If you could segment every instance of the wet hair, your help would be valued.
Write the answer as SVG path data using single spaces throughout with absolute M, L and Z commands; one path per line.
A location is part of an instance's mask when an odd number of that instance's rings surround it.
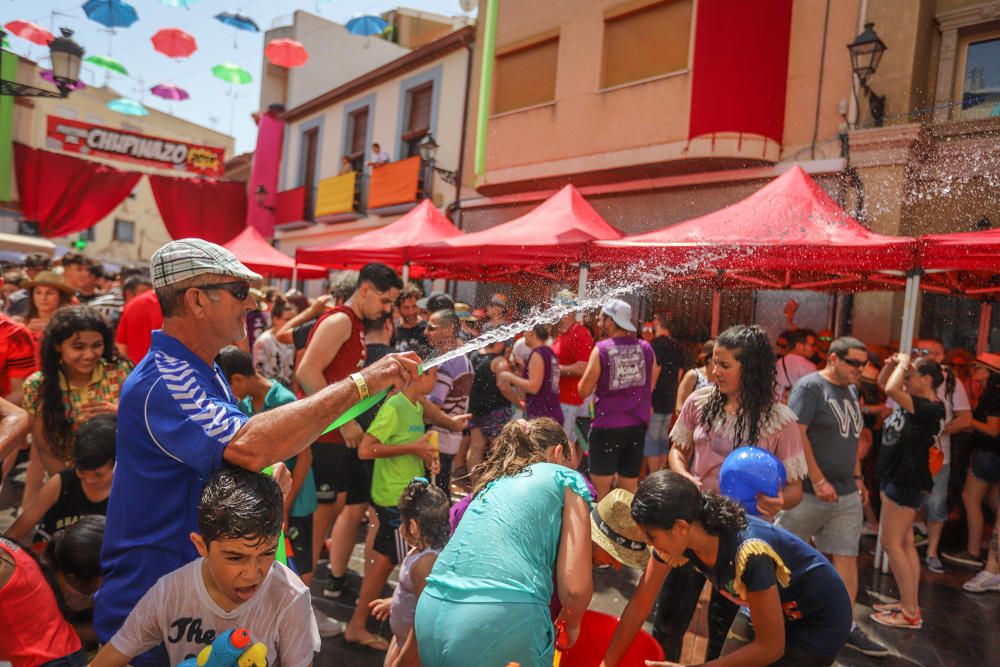
M 89 264 L 87 268 L 89 273 L 95 278 L 99 279 L 105 277 L 105 273 L 102 265 L 98 263 L 94 262 Z
M 253 362 L 252 357 L 248 353 L 234 345 L 230 345 L 223 348 L 216 357 L 215 362 L 220 368 L 227 381 L 231 383 L 233 375 L 238 374 L 248 377 L 255 375 L 256 371 Z
M 365 334 L 382 331 L 386 323 L 392 317 L 392 313 L 382 313 L 380 316 L 373 319 L 368 319 L 364 320 L 363 325 Z
M 539 323 L 532 327 L 532 331 L 537 338 L 543 342 L 549 339 L 550 333 L 550 329 L 549 325 L 543 323 Z
M 793 349 L 800 343 L 806 343 L 809 337 L 817 338 L 816 333 L 809 329 L 797 329 L 786 332 L 784 335 L 789 349 Z
M 762 328 L 756 325 L 736 325 L 722 332 L 716 340 L 715 347 L 728 349 L 741 364 L 740 387 L 740 398 L 737 410 L 734 430 L 736 445 L 756 444 L 760 434 L 760 425 L 769 415 L 774 405 L 774 391 L 776 375 L 776 358 L 766 333 Z M 723 415 L 727 397 L 715 386 L 701 413 L 700 423 L 710 429 L 717 418 Z
M 913 367 L 916 372 L 921 375 L 930 377 L 932 381 L 932 386 L 935 392 L 945 379 L 943 370 L 940 364 L 936 361 L 927 357 L 916 360 L 913 364 Z
M 50 257 L 41 253 L 31 253 L 24 258 L 23 265 L 26 268 L 34 268 L 45 269 L 49 268 L 51 261 Z
M 141 275 L 132 275 L 126 278 L 122 284 L 122 293 L 135 293 L 139 287 L 144 285 L 151 287 L 152 283 L 150 279 Z
M 255 547 L 280 534 L 283 517 L 283 498 L 278 484 L 270 475 L 252 472 L 235 466 L 226 466 L 214 473 L 208 480 L 203 490 L 198 508 L 197 524 L 199 532 L 206 545 L 220 539 L 240 539 L 255 542 Z
M 851 349 L 864 352 L 867 356 L 867 348 L 863 342 L 854 337 L 845 336 L 836 339 L 831 342 L 828 349 L 828 354 L 835 354 L 840 359 L 845 359 Z
M 359 288 L 362 283 L 369 283 L 379 292 L 386 292 L 394 288 L 400 290 L 402 289 L 403 285 L 401 280 L 393 269 L 383 264 L 377 263 L 369 263 L 363 267 L 359 273 L 357 284 Z
M 957 379 L 955 373 L 946 362 L 940 364 L 944 378 L 945 392 L 945 396 L 949 402 L 953 404 L 953 396 Z M 921 338 L 916 342 L 927 342 L 937 344 L 944 350 L 944 345 L 940 340 L 932 338 Z
M 492 441 L 490 455 L 471 472 L 475 483 L 472 495 L 477 495 L 491 482 L 497 479 L 515 476 L 534 464 L 545 461 L 545 452 L 532 436 L 532 423 L 524 420 L 514 420 L 505 425 L 498 436 Z
M 76 264 L 85 266 L 89 266 L 91 263 L 90 259 L 81 253 L 67 252 L 60 258 L 60 262 L 63 267 Z
M 428 548 L 441 550 L 447 542 L 450 534 L 450 524 L 449 520 L 450 504 L 447 495 L 436 485 L 430 484 L 423 480 L 413 480 L 403 491 L 397 503 L 404 526 L 410 520 L 415 520 L 420 530 L 421 538 Z
M 116 439 L 117 419 L 115 415 L 109 414 L 101 414 L 92 418 L 80 426 L 76 435 L 72 450 L 72 461 L 75 468 L 81 471 L 92 471 L 116 460 Z
M 89 515 L 81 518 L 77 522 L 66 528 L 56 532 L 45 548 L 43 559 L 54 571 L 73 577 L 76 581 L 94 583 L 102 576 L 100 555 L 105 528 L 105 517 L 100 515 Z
M 448 327 L 449 325 L 452 329 L 454 334 L 457 335 L 461 327 L 461 322 L 453 309 L 442 309 L 433 313 L 432 316 L 438 319 L 442 326 Z
M 296 315 L 297 308 L 283 297 L 280 295 L 275 295 L 271 309 L 272 320 L 275 318 L 281 318 L 285 316 L 286 312 L 293 311 L 292 316 Z
M 651 474 L 639 485 L 631 506 L 631 516 L 640 526 L 671 530 L 678 520 L 700 524 L 708 534 L 716 536 L 737 532 L 745 529 L 748 525 L 744 509 L 736 502 L 712 490 L 702 491 L 689 479 L 671 470 L 660 470 Z
M 710 338 L 701 345 L 700 351 L 696 360 L 696 367 L 704 367 L 711 358 L 714 350 L 715 340 L 714 338 Z
M 73 443 L 72 430 L 64 402 L 60 379 L 63 373 L 61 368 L 62 358 L 58 346 L 79 332 L 89 331 L 98 333 L 104 341 L 103 359 L 110 363 L 117 359 L 117 352 L 113 340 L 111 330 L 106 321 L 97 311 L 86 306 L 71 306 L 56 311 L 45 330 L 40 350 L 40 364 L 42 375 L 40 391 L 43 432 L 55 455 L 64 461 L 71 458 Z

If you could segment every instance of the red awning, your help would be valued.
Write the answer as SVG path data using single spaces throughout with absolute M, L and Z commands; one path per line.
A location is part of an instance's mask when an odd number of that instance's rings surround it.
M 422 264 L 453 269 L 462 266 L 462 273 L 495 278 L 513 278 L 527 270 L 542 272 L 552 265 L 569 265 L 574 267 L 587 260 L 589 249 L 593 240 L 620 239 L 623 234 L 605 221 L 572 185 L 568 185 L 527 214 L 506 223 L 480 231 L 438 243 L 424 244 L 415 250 L 414 259 Z
M 983 297 L 1000 293 L 1000 229 L 993 230 L 924 236 L 919 239 L 920 248 L 918 264 L 925 272 L 921 284 L 922 289 L 937 287 L 938 291 Z
M 420 244 L 459 237 L 463 234 L 432 203 L 428 198 L 405 215 L 387 226 L 373 230 L 334 244 L 299 248 L 296 253 L 297 260 L 311 262 L 333 268 L 358 268 L 370 262 L 379 262 L 398 269 L 412 260 L 412 250 Z
M 238 235 L 223 245 L 236 255 L 248 268 L 265 276 L 290 278 L 293 273 L 294 260 L 272 246 L 255 228 L 247 227 Z M 303 279 L 325 278 L 329 274 L 324 267 L 308 264 L 298 264 L 297 277 Z
M 688 263 L 698 268 L 683 274 L 710 274 L 727 284 L 769 289 L 878 289 L 887 272 L 906 272 L 915 266 L 917 241 L 909 237 L 882 236 L 871 231 L 849 215 L 827 195 L 798 165 L 745 199 L 721 210 L 652 232 L 628 237 L 619 241 L 597 243 L 590 253 L 596 260 L 618 265 L 638 261 L 679 266 Z M 888 289 L 895 288 L 894 279 L 885 283 Z

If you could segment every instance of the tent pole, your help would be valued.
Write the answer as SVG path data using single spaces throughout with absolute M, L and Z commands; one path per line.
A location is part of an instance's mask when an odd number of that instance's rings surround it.
M 721 290 L 715 289 L 713 292 L 712 302 L 711 337 L 714 338 L 718 336 L 720 327 L 721 313 Z
M 988 351 L 990 331 L 990 327 L 992 318 L 992 302 L 984 300 L 981 304 L 979 325 L 977 341 L 977 356 Z
M 402 267 L 402 280 L 404 287 L 409 282 L 410 266 L 409 262 L 405 262 Z
M 291 288 L 296 290 L 298 271 L 297 259 L 293 264 L 292 279 L 292 284 Z
M 577 296 L 578 303 L 582 302 L 586 295 L 587 282 L 590 265 L 586 263 L 581 263 L 579 266 L 579 272 Z M 581 323 L 583 319 L 583 311 L 577 311 L 576 316 L 576 320 Z
M 900 351 L 908 350 L 912 348 L 916 322 L 916 315 L 919 297 L 920 273 L 914 273 L 907 276 L 904 294 L 904 306 L 900 339 Z M 889 560 L 882 547 L 882 524 L 880 516 L 879 528 L 874 561 L 875 568 L 887 573 L 889 569 Z

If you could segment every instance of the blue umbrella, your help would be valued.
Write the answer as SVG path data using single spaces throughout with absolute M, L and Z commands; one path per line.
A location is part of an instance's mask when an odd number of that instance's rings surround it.
M 107 102 L 107 107 L 114 111 L 125 115 L 138 116 L 147 116 L 149 112 L 140 102 L 133 99 L 125 98 L 121 98 Z
M 86 15 L 92 20 L 109 28 L 128 27 L 137 21 L 139 17 L 134 7 L 120 0 L 88 0 L 83 6 Z
M 253 32 L 260 32 L 258 25 L 249 17 L 233 11 L 227 11 L 216 15 L 215 19 L 229 26 L 242 30 Z
M 190 9 L 190 6 L 197 0 L 160 0 L 161 4 L 173 7 L 188 9 Z
M 382 35 L 388 26 L 388 22 L 377 16 L 367 15 L 351 19 L 346 25 L 347 30 L 353 34 L 363 36 Z

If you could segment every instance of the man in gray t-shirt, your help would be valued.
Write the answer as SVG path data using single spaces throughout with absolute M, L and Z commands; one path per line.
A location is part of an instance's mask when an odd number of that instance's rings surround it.
M 798 417 L 809 474 L 804 483 L 803 499 L 799 505 L 778 515 L 776 524 L 806 541 L 812 541 L 821 552 L 828 554 L 846 586 L 853 602 L 856 596 L 858 584 L 857 559 L 863 523 L 863 505 L 868 500 L 857 455 L 858 443 L 864 425 L 856 387 L 868 357 L 864 344 L 856 338 L 844 337 L 831 342 L 827 364 L 822 370 L 803 376 L 792 388 L 788 404 Z M 873 641 L 855 624 L 846 645 L 870 656 L 888 655 L 887 649 Z

